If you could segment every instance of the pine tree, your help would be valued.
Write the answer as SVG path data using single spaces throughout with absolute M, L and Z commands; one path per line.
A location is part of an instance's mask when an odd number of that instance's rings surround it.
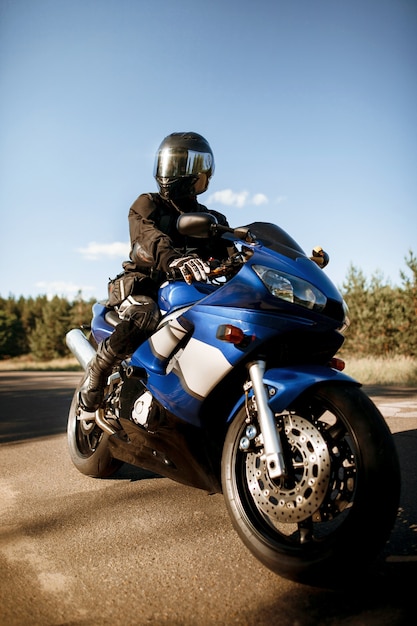
M 84 301 L 82 298 L 82 294 L 80 290 L 72 304 L 70 313 L 71 325 L 73 327 L 89 326 L 91 321 L 92 315 L 92 307 L 95 301 L 95 300 Z
M 24 336 L 24 331 L 20 320 L 16 314 L 8 312 L 4 310 L 0 310 L 0 359 L 3 359 L 20 355 L 21 353 L 21 343 Z
M 402 353 L 411 356 L 417 356 L 417 258 L 410 250 L 405 260 L 407 267 L 411 273 L 411 278 L 405 272 L 401 272 L 402 285 L 403 285 L 401 302 L 398 302 L 403 312 L 403 319 L 400 328 L 400 344 Z
M 0 298 L 0 358 L 14 357 L 28 352 L 28 347 L 25 329 L 21 317 L 20 309 L 12 296 L 6 299 Z
M 40 315 L 36 320 L 35 328 L 30 335 L 29 341 L 32 353 L 35 358 L 39 360 L 48 360 L 61 357 L 68 355 L 68 350 L 65 343 L 65 336 L 70 327 L 70 312 L 71 306 L 69 302 L 65 299 L 56 296 L 51 300 L 45 302 Z
M 362 271 L 350 264 L 347 276 L 342 289 L 344 297 L 349 309 L 349 315 L 350 325 L 346 335 L 344 347 L 345 352 L 353 352 L 358 356 L 366 354 L 368 349 L 367 338 L 367 332 L 369 331 L 370 317 L 368 310 L 367 291 L 367 284 L 366 279 Z

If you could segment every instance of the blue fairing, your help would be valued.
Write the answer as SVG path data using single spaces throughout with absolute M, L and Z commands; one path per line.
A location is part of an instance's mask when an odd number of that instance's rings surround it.
M 266 371 L 264 377 L 264 383 L 268 386 L 275 388 L 276 392 L 269 402 L 271 409 L 275 412 L 279 412 L 285 409 L 302 393 L 308 388 L 316 384 L 324 382 L 340 382 L 358 385 L 359 383 L 352 378 L 341 372 L 328 367 L 318 366 L 311 366 L 296 366 L 284 368 L 274 368 Z
M 218 289 L 218 286 L 202 283 L 195 282 L 190 285 L 180 281 L 166 283 L 160 287 L 158 298 L 158 304 L 161 312 L 165 313 L 186 306 L 190 305 L 200 300 L 217 289 Z
M 356 386 L 361 385 L 357 381 L 343 373 L 328 367 L 309 365 L 302 366 L 294 366 L 283 368 L 272 368 L 266 371 L 263 380 L 265 385 L 270 388 L 275 390 L 275 394 L 271 396 L 268 403 L 273 413 L 279 413 L 287 409 L 294 401 L 298 397 L 309 388 L 319 383 L 328 382 L 340 382 Z M 243 395 L 229 416 L 228 421 L 230 423 L 246 399 Z
M 205 303 L 216 306 L 237 306 L 242 309 L 248 309 L 265 310 L 271 313 L 275 311 L 288 311 L 292 317 L 296 317 L 298 310 L 303 317 L 308 317 L 320 319 L 314 312 L 307 313 L 305 309 L 292 303 L 277 299 L 271 295 L 261 282 L 251 267 L 257 264 L 265 265 L 298 277 L 309 282 L 319 289 L 327 297 L 329 305 L 334 302 L 336 313 L 331 315 L 339 325 L 343 321 L 344 315 L 342 304 L 343 300 L 341 295 L 325 273 L 313 262 L 306 257 L 299 257 L 294 260 L 280 255 L 276 252 L 263 248 L 254 248 L 252 257 L 245 264 L 234 278 L 205 299 Z M 331 323 L 328 312 L 326 309 L 326 323 Z
M 223 284 L 195 283 L 188 285 L 182 281 L 166 282 L 159 290 L 158 303 L 163 317 L 157 332 L 147 341 L 141 344 L 131 357 L 131 365 L 147 370 L 146 386 L 163 407 L 173 415 L 195 425 L 199 425 L 202 405 L 220 382 L 241 362 L 246 362 L 263 354 L 263 346 L 268 346 L 281 337 L 285 338 L 303 333 L 307 336 L 317 335 L 320 339 L 327 332 L 337 333 L 343 322 L 344 314 L 342 297 L 322 270 L 286 239 L 273 250 L 256 243 L 237 273 Z M 358 384 L 351 378 L 329 367 L 300 365 L 302 366 L 268 369 L 263 382 L 276 391 L 269 401 L 272 411 L 277 412 L 284 410 L 307 388 L 324 381 L 331 381 Z M 266 287 L 253 268 L 253 264 L 260 264 L 300 278 L 311 283 L 327 297 L 326 310 L 313 310 L 274 296 Z M 115 328 L 104 319 L 109 309 L 97 302 L 93 308 L 92 333 L 98 343 L 110 336 Z M 222 329 L 229 325 L 242 332 L 244 340 L 237 344 L 223 340 Z M 171 324 L 174 332 L 164 345 L 164 331 L 170 332 Z M 210 365 L 212 356 L 214 365 L 210 371 L 198 362 L 201 353 L 201 363 Z M 229 419 L 242 404 L 243 396 Z M 182 351 L 184 355 L 185 370 L 182 366 Z M 269 234 L 269 226 L 264 233 Z M 339 345 L 335 339 L 336 350 Z
M 195 283 L 188 285 L 184 282 L 179 281 L 167 283 L 160 288 L 158 296 L 158 305 L 163 315 L 177 309 L 191 305 L 218 289 L 217 285 Z M 114 330 L 114 326 L 106 322 L 105 316 L 109 309 L 101 303 L 98 302 L 93 305 L 93 316 L 91 326 L 92 332 L 94 337 L 98 343 L 110 336 Z
M 95 303 L 93 306 L 93 316 L 91 326 L 92 333 L 97 343 L 99 343 L 111 335 L 114 329 L 114 327 L 106 322 L 105 315 L 108 310 L 103 304 L 99 303 Z

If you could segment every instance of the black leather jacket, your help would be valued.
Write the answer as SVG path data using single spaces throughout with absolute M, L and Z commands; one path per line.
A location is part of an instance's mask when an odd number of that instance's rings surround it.
M 194 253 L 206 260 L 210 258 L 223 259 L 228 256 L 228 250 L 225 242 L 217 238 L 208 239 L 185 237 L 178 232 L 176 225 L 179 215 L 184 212 L 208 212 L 214 214 L 220 224 L 228 225 L 225 216 L 198 203 L 196 198 L 189 198 L 176 204 L 164 199 L 157 193 L 147 193 L 139 196 L 130 209 L 128 217 L 131 243 L 130 264 L 125 264 L 125 269 L 138 271 L 152 278 L 158 282 L 164 280 L 170 264 L 174 259 Z

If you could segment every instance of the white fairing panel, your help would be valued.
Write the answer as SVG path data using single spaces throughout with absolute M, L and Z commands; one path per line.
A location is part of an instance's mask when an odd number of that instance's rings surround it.
M 190 392 L 201 397 L 206 397 L 216 385 L 233 367 L 219 349 L 193 338 L 192 337 L 179 356 L 174 368 L 182 379 Z
M 175 319 L 171 320 L 153 334 L 149 341 L 152 347 L 153 352 L 161 359 L 168 358 L 182 338 L 186 335 L 187 332 Z
M 187 332 L 177 320 L 189 307 L 186 307 L 175 312 L 165 317 L 160 324 L 158 330 L 151 336 L 149 340 L 153 353 L 160 359 L 165 359 L 169 357 L 176 347 L 179 342 L 183 339 Z

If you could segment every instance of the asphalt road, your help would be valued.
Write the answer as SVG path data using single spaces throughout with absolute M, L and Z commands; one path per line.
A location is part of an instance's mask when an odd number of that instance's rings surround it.
M 303 586 L 276 576 L 255 560 L 236 535 L 227 516 L 221 494 L 212 496 L 125 465 L 114 477 L 106 480 L 92 479 L 79 474 L 70 461 L 66 448 L 66 419 L 72 392 L 80 375 L 71 373 L 1 373 L 0 378 L 0 626 L 107 626 L 155 624 L 206 626 L 212 625 L 349 626 L 395 626 L 415 622 L 415 590 L 417 578 L 417 389 L 371 388 L 367 390 L 377 403 L 394 435 L 402 466 L 403 486 L 399 515 L 390 540 L 366 583 L 338 592 Z

